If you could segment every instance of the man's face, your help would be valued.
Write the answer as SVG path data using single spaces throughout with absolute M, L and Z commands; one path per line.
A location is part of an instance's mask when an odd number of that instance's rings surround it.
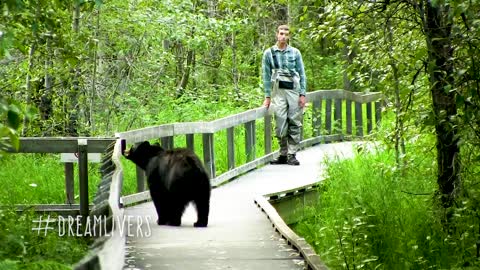
M 277 34 L 277 42 L 278 40 L 279 44 L 283 44 L 282 45 L 287 43 L 289 38 L 289 32 L 288 30 L 284 30 L 280 29 Z

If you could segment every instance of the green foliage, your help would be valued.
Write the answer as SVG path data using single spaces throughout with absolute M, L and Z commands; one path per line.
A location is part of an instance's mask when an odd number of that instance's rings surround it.
M 59 154 L 11 154 L 0 160 L 0 178 L 5 187 L 0 190 L 0 205 L 23 204 L 61 204 L 65 202 L 65 187 L 64 164 L 60 162 Z M 100 181 L 99 164 L 93 163 L 89 163 L 89 196 L 92 201 L 96 191 L 97 185 Z M 74 173 L 74 186 L 78 188 L 78 173 Z M 75 196 L 77 202 L 79 195 L 77 189 Z M 75 172 L 79 172 L 76 163 L 74 167 Z
M 72 265 L 81 259 L 87 250 L 90 240 L 82 238 L 68 237 L 60 237 L 53 231 L 49 231 L 45 236 L 44 232 L 38 233 L 31 229 L 36 225 L 32 220 L 37 220 L 39 216 L 29 212 L 19 215 L 13 211 L 3 209 L 0 213 L 0 241 L 2 244 L 0 247 L 0 269 L 71 269 Z
M 350 160 L 340 160 L 328 162 L 327 176 L 320 188 L 319 205 L 308 210 L 305 218 L 294 229 L 311 243 L 323 260 L 333 269 L 447 269 L 467 267 L 480 267 L 476 258 L 476 240 L 478 236 L 478 210 L 472 196 L 459 200 L 458 207 L 454 211 L 454 230 L 446 232 L 440 218 L 444 213 L 434 202 L 436 186 L 436 170 L 434 170 L 434 152 L 428 147 L 429 135 L 421 138 L 409 152 L 413 152 L 404 168 L 400 170 L 396 167 L 393 151 L 377 147 L 374 153 L 369 153 L 366 147 L 359 148 L 361 154 Z

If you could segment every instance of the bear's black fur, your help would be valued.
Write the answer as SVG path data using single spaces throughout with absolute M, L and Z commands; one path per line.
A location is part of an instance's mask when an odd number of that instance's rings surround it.
M 186 149 L 180 149 L 166 150 L 156 143 L 152 145 L 146 141 L 134 147 L 124 153 L 125 157 L 133 162 L 146 172 L 147 180 L 151 196 L 158 215 L 157 223 L 160 225 L 180 226 L 183 213 L 189 202 L 194 202 L 197 212 L 197 220 L 194 224 L 195 227 L 206 227 L 208 223 L 210 197 L 211 191 L 211 186 L 209 178 L 203 164 L 193 151 Z

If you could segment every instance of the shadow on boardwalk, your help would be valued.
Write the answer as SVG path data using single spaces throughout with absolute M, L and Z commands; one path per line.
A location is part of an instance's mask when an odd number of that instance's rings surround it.
M 227 184 L 214 189 L 212 193 L 209 227 L 205 228 L 193 228 L 193 224 L 196 220 L 196 211 L 189 205 L 182 219 L 182 227 L 156 226 L 156 213 L 152 202 L 140 204 L 126 209 L 124 214 L 137 224 L 137 228 L 132 228 L 127 240 L 127 256 L 124 269 L 194 269 L 198 270 L 229 269 L 259 269 L 263 270 L 274 269 L 304 269 L 304 260 L 295 250 L 290 247 L 272 227 L 270 222 L 254 203 L 253 198 L 258 195 L 276 192 L 314 183 L 321 180 L 322 162 L 325 158 L 341 157 L 346 158 L 353 156 L 355 141 L 318 145 L 299 152 L 297 156 L 302 165 L 298 166 L 278 165 L 268 165 L 250 172 Z

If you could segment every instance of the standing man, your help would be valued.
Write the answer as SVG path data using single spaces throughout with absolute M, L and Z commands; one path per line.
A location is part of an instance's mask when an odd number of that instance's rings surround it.
M 300 164 L 296 157 L 300 140 L 303 112 L 303 108 L 306 103 L 306 79 L 302 57 L 300 51 L 288 44 L 290 31 L 288 25 L 281 25 L 277 28 L 276 35 L 277 43 L 272 47 L 265 50 L 263 54 L 262 65 L 262 73 L 265 95 L 264 106 L 268 109 L 272 103 L 273 106 L 276 126 L 275 133 L 280 145 L 280 156 L 271 162 L 271 164 L 281 164 L 298 165 Z

